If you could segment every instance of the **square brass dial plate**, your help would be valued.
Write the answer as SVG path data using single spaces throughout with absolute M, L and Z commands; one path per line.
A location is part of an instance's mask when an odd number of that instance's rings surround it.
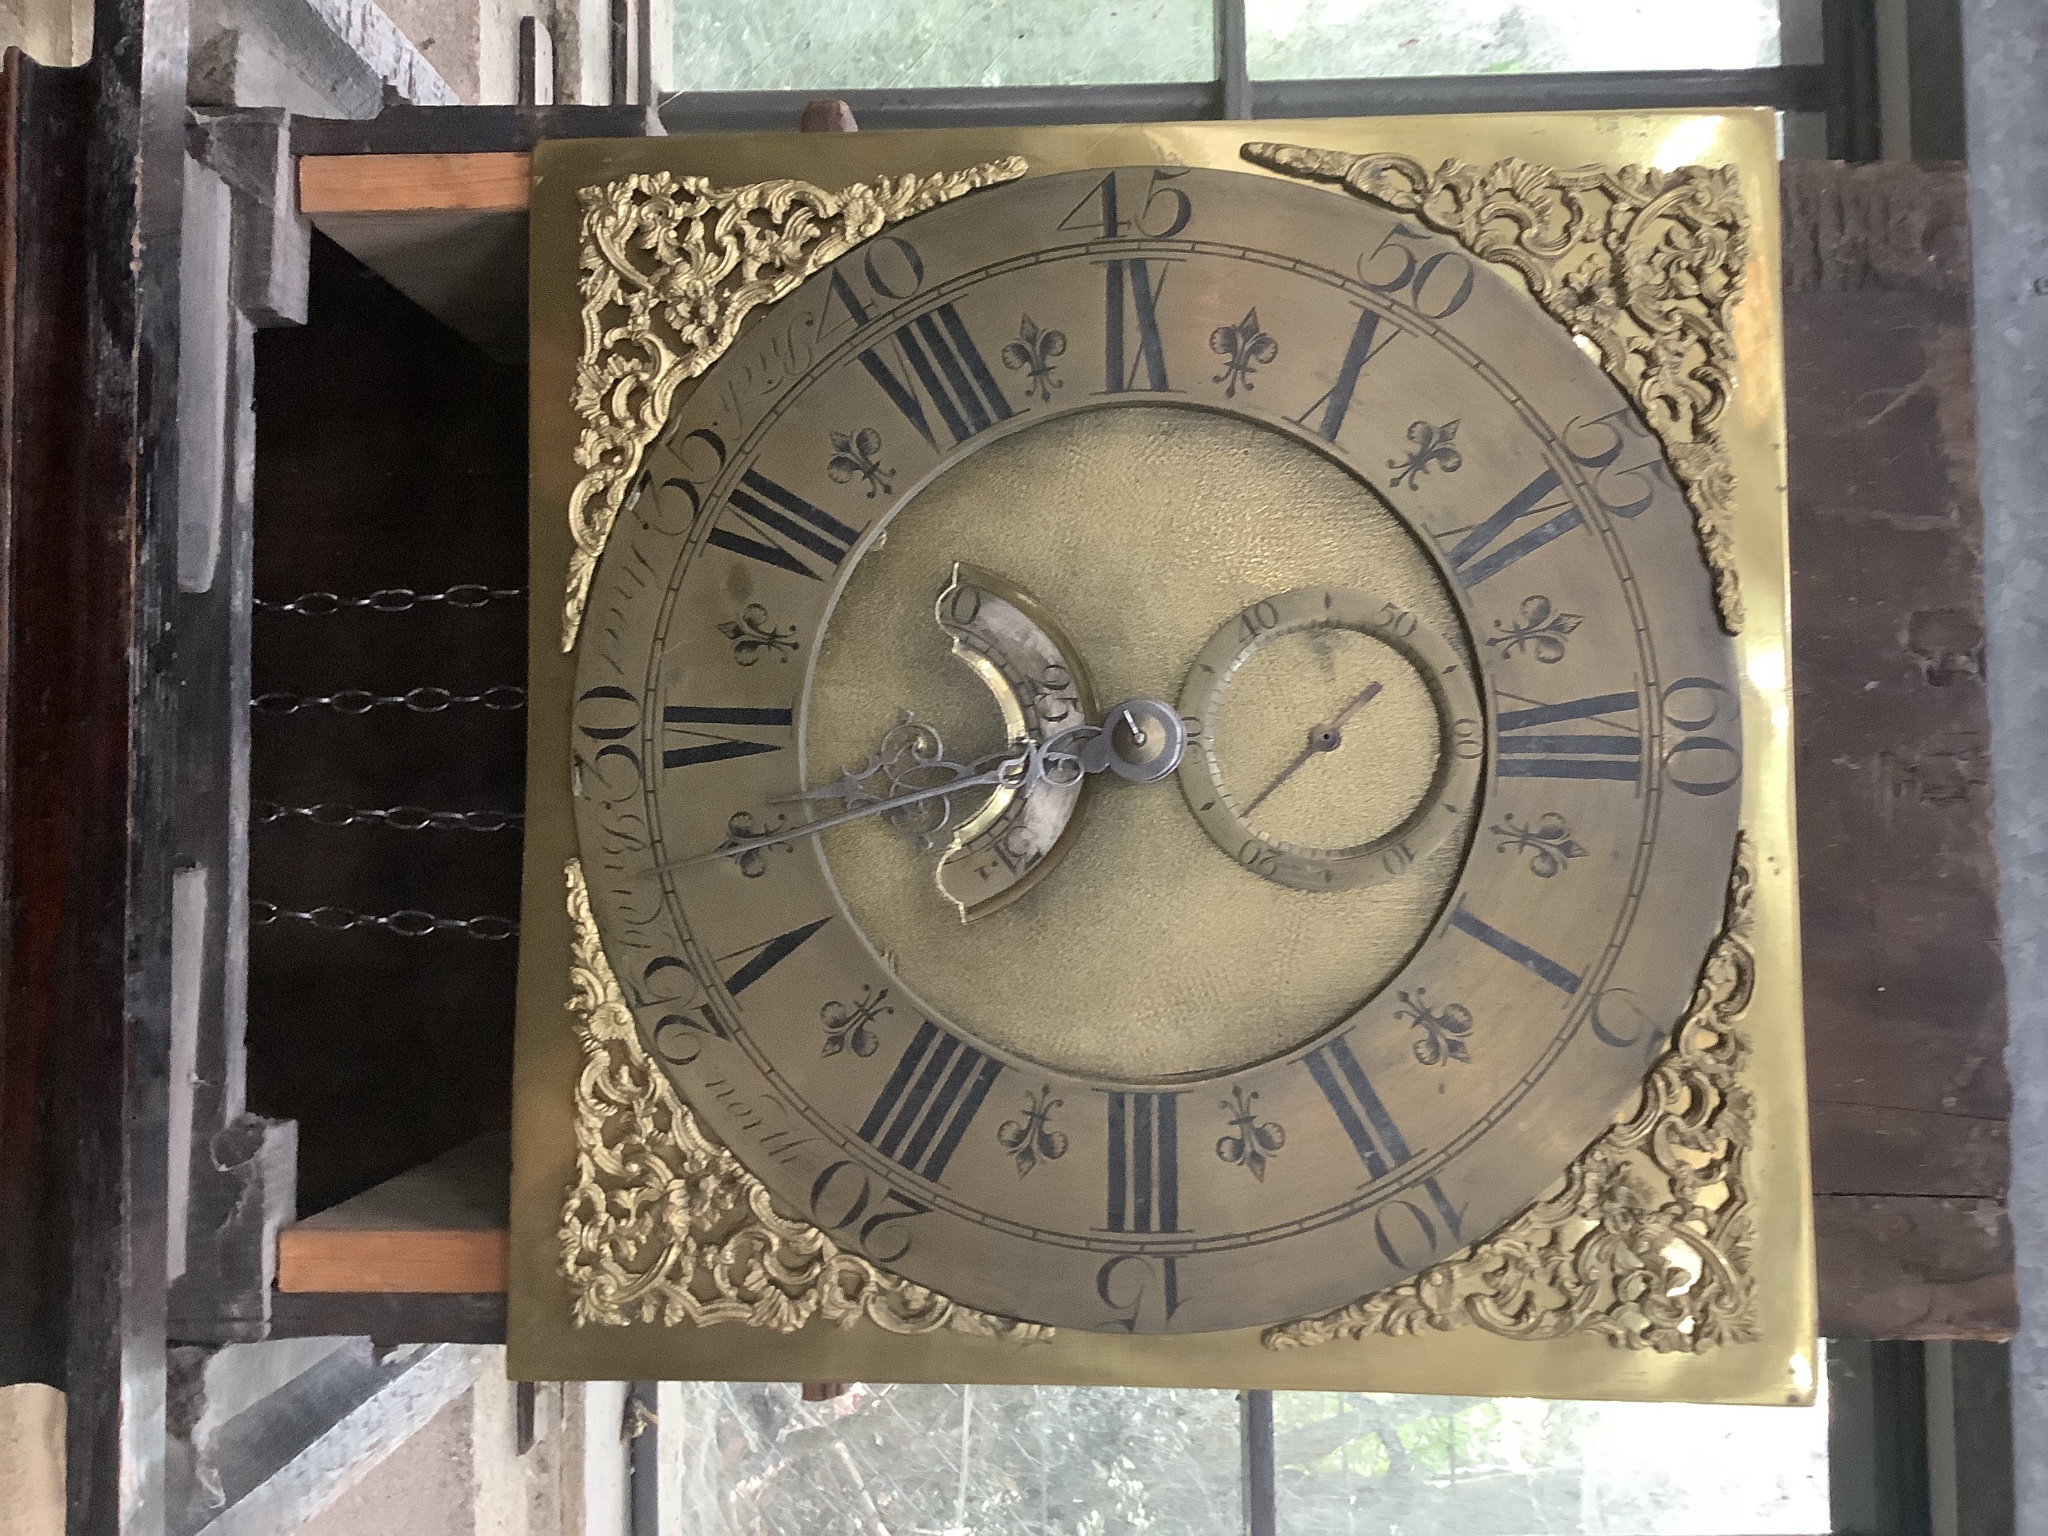
M 530 747 L 515 1106 L 509 1342 L 513 1375 L 535 1379 L 685 1378 L 1025 1382 L 1299 1388 L 1767 1403 L 1810 1401 L 1816 1361 L 1791 799 L 1775 143 L 1770 113 L 1573 114 L 550 142 L 535 152 L 532 209 Z M 577 1295 L 564 1271 L 564 1202 L 579 1178 L 575 1107 L 586 1058 L 569 1005 L 576 935 L 564 897 L 564 868 L 578 854 L 569 773 L 577 659 L 563 650 L 563 586 L 576 548 L 568 511 L 589 471 L 576 455 L 585 424 L 571 400 L 586 342 L 578 284 L 583 190 L 662 170 L 730 189 L 790 177 L 833 191 L 887 177 L 948 174 L 1021 156 L 1031 178 L 1112 166 L 1161 165 L 1279 176 L 1287 172 L 1245 157 L 1248 142 L 1488 168 L 1513 159 L 1543 169 L 1732 167 L 1747 235 L 1729 335 L 1733 385 L 1717 426 L 1729 476 L 1720 598 L 1735 635 L 1743 730 L 1741 813 L 1747 874 L 1740 943 L 1754 963 L 1739 1027 L 1748 1051 L 1732 1078 L 1747 1112 L 1740 1171 L 1741 1221 L 1719 1229 L 1742 1272 L 1742 1314 L 1712 1347 L 1655 1347 L 1634 1324 L 1522 1339 L 1465 1321 L 1449 1327 L 1426 1306 L 1386 1308 L 1320 1329 L 1121 1334 L 1062 1327 L 1036 1343 L 947 1329 L 910 1333 L 817 1317 L 792 1333 L 738 1323 L 575 1322 Z M 1215 361 L 1226 372 L 1256 363 L 1255 337 L 1230 337 Z M 1698 877 L 1718 892 L 1728 873 L 1714 867 Z

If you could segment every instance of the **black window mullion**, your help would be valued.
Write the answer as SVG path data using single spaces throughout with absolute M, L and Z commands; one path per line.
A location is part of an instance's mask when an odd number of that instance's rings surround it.
M 1219 115 L 1226 120 L 1244 120 L 1252 116 L 1248 63 L 1246 20 L 1246 0 L 1215 0 L 1214 21 L 1219 103 Z
M 1242 1478 L 1245 1536 L 1277 1536 L 1276 1466 L 1272 1392 L 1268 1390 L 1248 1390 L 1240 1393 Z

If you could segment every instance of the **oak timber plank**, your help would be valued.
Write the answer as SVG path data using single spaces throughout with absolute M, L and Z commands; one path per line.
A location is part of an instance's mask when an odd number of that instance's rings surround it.
M 1820 1195 L 1814 1200 L 1820 1331 L 1824 1336 L 1887 1339 L 2002 1340 L 2012 1335 L 2019 1320 L 2010 1227 L 2003 1201 L 1900 1196 Z
M 2004 1338 L 2016 1322 L 2011 1235 L 2003 1204 L 2010 1168 L 2006 1028 L 1983 663 L 1982 512 L 1977 493 L 1965 172 L 1960 166 L 1791 162 L 1783 166 L 1786 387 L 1794 720 L 1806 1033 L 1822 1330 L 1829 1335 L 1878 1338 Z
M 527 153 L 495 152 L 467 154 L 345 155 L 301 157 L 298 168 L 300 212 L 317 220 L 323 215 L 468 211 L 525 212 L 529 201 L 531 158 Z
M 1893 1195 L 2003 1200 L 2011 1177 L 2008 1120 L 1816 1099 L 1809 1103 L 1809 1120 L 1815 1190 L 1825 1194 Z

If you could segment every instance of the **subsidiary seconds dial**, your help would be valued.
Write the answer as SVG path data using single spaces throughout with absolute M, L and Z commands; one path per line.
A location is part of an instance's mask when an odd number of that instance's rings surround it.
M 1478 792 L 1484 748 L 1482 719 L 1471 672 L 1447 640 L 1402 605 L 1361 589 L 1305 587 L 1253 603 L 1216 631 L 1187 674 L 1179 705 L 1191 737 L 1180 771 L 1182 787 L 1195 817 L 1217 846 L 1250 872 L 1283 885 L 1313 892 L 1355 888 L 1397 878 L 1454 832 Z

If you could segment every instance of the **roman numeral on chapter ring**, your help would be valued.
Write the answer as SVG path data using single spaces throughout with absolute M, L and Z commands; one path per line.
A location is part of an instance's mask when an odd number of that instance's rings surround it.
M 1448 920 L 1448 926 L 1472 937 L 1569 995 L 1576 994 L 1583 980 L 1580 976 L 1534 949 L 1489 924 L 1469 911 L 1461 898 Z
M 695 766 L 782 750 L 780 745 L 743 736 L 734 736 L 703 728 L 716 725 L 790 728 L 794 712 L 789 708 L 774 708 L 668 705 L 663 710 L 663 727 L 695 740 L 693 745 L 664 748 L 661 762 L 665 769 Z
M 1002 1064 L 927 1021 L 922 1021 L 858 1130 L 859 1137 L 905 1168 L 935 1182 L 939 1181 L 1002 1069 Z
M 1106 1093 L 1108 1139 L 1106 1229 L 1113 1232 L 1178 1232 L 1178 1152 L 1177 1093 Z
M 707 537 L 708 544 L 793 574 L 819 581 L 825 578 L 799 550 L 822 561 L 827 568 L 837 569 L 860 536 L 861 530 L 845 524 L 801 496 L 757 471 L 749 468 L 729 494 L 724 512 L 744 526 L 746 532 L 727 526 L 714 526 Z
M 1546 469 L 1481 523 L 1461 531 L 1445 557 L 1460 585 L 1468 591 L 1584 522 L 1581 511 L 1563 490 L 1557 472 Z M 1530 517 L 1544 519 L 1503 542 L 1497 542 Z
M 859 362 L 905 419 L 935 451 L 939 449 L 936 432 L 925 407 L 928 400 L 955 445 L 1015 414 L 952 303 L 945 304 L 899 327 L 890 338 L 908 370 L 899 374 L 874 346 L 859 354 Z
M 1145 376 L 1144 389 L 1167 392 L 1169 386 L 1157 316 L 1157 304 L 1170 264 L 1156 259 L 1127 258 L 1101 262 L 1105 275 L 1105 392 L 1125 392 L 1135 387 L 1141 369 Z
M 723 973 L 725 990 L 736 997 L 760 980 L 791 955 L 831 920 L 829 916 L 784 932 L 760 943 L 737 950 L 718 958 L 717 964 L 722 968 L 725 962 L 743 955 L 749 957 L 730 973 Z
M 1554 704 L 1518 699 L 1525 707 L 1500 711 L 1497 716 L 1497 773 L 1502 778 L 1600 779 L 1633 782 L 1640 781 L 1642 744 L 1638 727 L 1618 724 L 1603 717 L 1637 712 L 1641 703 L 1635 691 L 1592 696 Z M 1584 720 L 1602 729 L 1556 732 L 1542 729 Z
M 1302 1061 L 1325 1098 L 1371 1179 L 1378 1180 L 1412 1158 L 1412 1152 L 1344 1037 L 1337 1037 L 1309 1052 Z

